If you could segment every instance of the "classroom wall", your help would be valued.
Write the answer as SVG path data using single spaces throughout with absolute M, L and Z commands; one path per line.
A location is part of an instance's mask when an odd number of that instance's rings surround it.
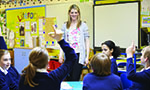
M 70 6 L 70 5 L 75 4 L 77 4 L 79 7 L 81 11 L 80 10 L 81 14 L 81 17 L 82 21 L 86 21 L 87 24 L 89 28 L 90 40 L 90 48 L 93 48 L 93 9 L 92 2 L 81 2 L 83 3 L 77 2 L 70 2 L 68 3 L 56 4 L 46 5 L 46 17 L 56 17 L 57 20 L 55 21 L 57 21 L 58 29 L 61 29 L 63 24 L 64 24 L 65 20 L 66 22 L 68 18 L 68 10 Z
M 3 5 L 2 3 L 0 10 L 2 9 L 4 10 L 8 8 L 20 7 L 29 6 L 39 5 L 43 4 L 46 5 L 46 17 L 57 17 L 57 20 L 58 28 L 61 29 L 62 25 L 66 20 L 67 22 L 67 12 L 70 5 L 74 3 L 79 5 L 79 6 L 81 10 L 81 19 L 84 21 L 86 21 L 89 28 L 90 38 L 90 47 L 93 48 L 93 5 L 92 7 L 93 3 L 93 0 L 89 0 L 89 2 L 85 2 L 86 1 L 84 0 L 83 0 L 84 2 L 80 2 L 82 1 L 80 0 L 58 0 L 60 1 L 55 0 L 51 1 L 43 0 L 42 3 L 37 2 L 33 3 L 35 1 L 30 1 L 28 5 L 26 1 L 25 5 L 24 3 L 20 5 L 20 3 L 14 4 L 8 3 L 10 4 L 5 4 Z M 149 7 L 149 0 L 139 0 L 142 1 L 142 11 L 144 8 L 144 11 L 150 10 Z M 112 0 L 115 1 L 127 1 L 125 0 Z M 105 2 L 104 1 L 100 1 L 101 4 Z M 130 0 L 132 1 L 136 1 L 137 0 Z M 150 31 L 150 30 L 148 27 L 149 31 Z M 127 0 L 129 1 L 131 1 L 129 0 Z M 109 2 L 110 4 L 110 1 Z

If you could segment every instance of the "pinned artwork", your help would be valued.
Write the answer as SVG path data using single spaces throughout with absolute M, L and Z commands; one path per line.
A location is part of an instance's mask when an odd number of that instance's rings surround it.
M 37 33 L 37 22 L 31 22 L 31 33 Z
M 25 44 L 25 40 L 24 39 L 20 39 L 20 47 L 24 47 L 25 46 L 24 42 Z
M 10 34 L 9 35 L 9 47 L 13 48 L 14 46 L 14 39 L 15 35 L 13 31 L 11 30 Z

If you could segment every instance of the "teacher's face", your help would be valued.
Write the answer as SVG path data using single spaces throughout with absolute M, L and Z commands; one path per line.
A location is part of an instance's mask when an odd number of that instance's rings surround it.
M 74 21 L 78 19 L 79 14 L 77 10 L 75 9 L 71 9 L 70 13 L 70 17 L 72 21 Z

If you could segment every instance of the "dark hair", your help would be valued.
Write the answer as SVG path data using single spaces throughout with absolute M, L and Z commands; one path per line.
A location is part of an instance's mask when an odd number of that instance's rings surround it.
M 91 60 L 91 66 L 95 74 L 101 76 L 106 76 L 111 74 L 111 61 L 109 57 L 105 54 L 101 53 L 97 53 L 99 54 L 94 55 Z
M 106 41 L 100 45 L 105 45 L 103 44 L 107 45 L 110 50 L 114 49 L 113 50 L 112 55 L 115 59 L 121 54 L 121 51 L 119 46 L 115 46 L 115 43 L 113 41 L 109 40 L 107 41 Z

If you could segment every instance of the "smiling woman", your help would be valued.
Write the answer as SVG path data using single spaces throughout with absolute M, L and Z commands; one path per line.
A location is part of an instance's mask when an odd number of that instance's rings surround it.
M 72 71 L 71 72 L 68 76 L 70 76 L 65 80 L 72 81 L 79 81 L 83 65 L 87 65 L 89 61 L 88 62 L 89 54 L 89 36 L 87 24 L 81 21 L 81 15 L 79 7 L 75 4 L 71 5 L 68 11 L 68 21 L 63 25 L 62 30 L 64 33 L 63 37 L 70 45 L 75 51 L 77 53 L 78 57 L 78 59 L 74 66 Z M 63 61 L 63 55 L 62 57 L 63 53 L 62 50 L 60 50 L 59 61 L 61 64 Z

